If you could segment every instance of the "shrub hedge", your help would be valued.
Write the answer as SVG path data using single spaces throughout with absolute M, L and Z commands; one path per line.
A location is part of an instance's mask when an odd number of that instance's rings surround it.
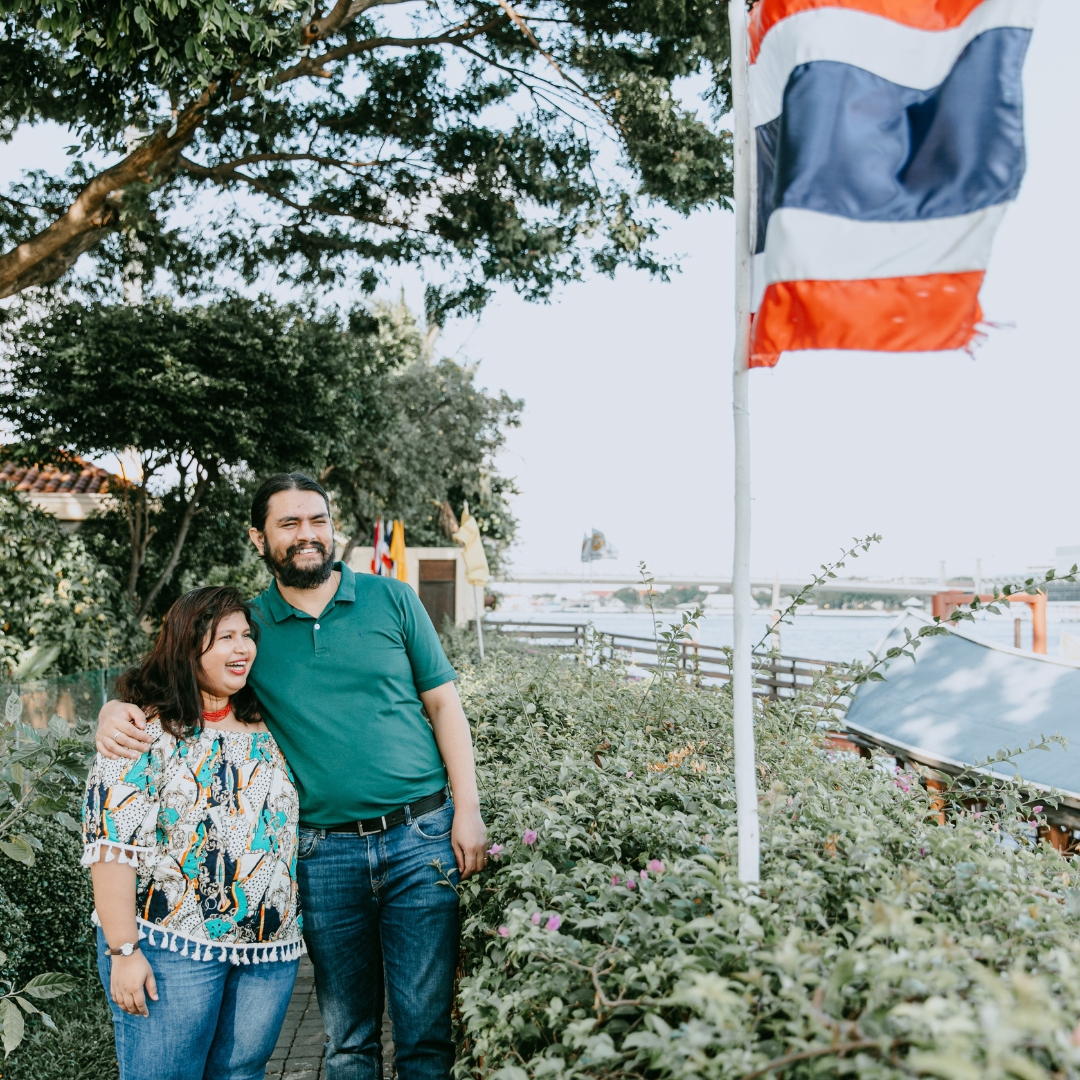
M 736 827 L 729 695 L 666 683 L 627 683 L 618 670 L 496 654 L 462 679 L 463 698 L 474 725 L 481 792 L 494 852 L 493 869 L 465 885 L 458 1075 L 507 1079 L 597 1077 L 799 1077 L 848 1075 L 869 1078 L 935 1076 L 972 1080 L 1012 1077 L 1034 1080 L 1080 1075 L 1080 894 L 1073 862 L 1023 840 L 1024 824 L 990 812 L 963 812 L 939 826 L 921 785 L 888 770 L 886 761 L 848 760 L 826 751 L 809 703 L 767 705 L 758 718 L 762 861 L 761 887 L 743 887 L 735 877 Z
M 90 917 L 93 907 L 92 888 L 87 871 L 79 864 L 82 849 L 80 838 L 54 820 L 34 817 L 26 826 L 42 843 L 42 850 L 36 852 L 34 865 L 28 866 L 0 856 L 0 888 L 20 910 L 27 925 L 23 957 L 19 965 L 20 976 L 27 978 L 48 970 L 78 975 L 93 963 L 94 949 Z

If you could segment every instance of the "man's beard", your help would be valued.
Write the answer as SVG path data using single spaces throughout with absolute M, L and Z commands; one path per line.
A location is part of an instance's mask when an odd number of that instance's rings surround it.
M 327 581 L 333 571 L 334 557 L 333 546 L 329 552 L 322 544 L 316 541 L 293 545 L 287 548 L 282 558 L 278 559 L 267 544 L 263 558 L 271 572 L 281 586 L 299 589 L 313 589 Z M 296 554 L 304 547 L 315 548 L 323 554 L 323 560 L 319 565 L 308 567 L 298 567 L 293 560 Z

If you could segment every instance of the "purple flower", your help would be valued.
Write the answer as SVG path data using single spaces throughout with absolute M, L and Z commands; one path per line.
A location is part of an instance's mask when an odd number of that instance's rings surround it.
M 545 929 L 548 931 L 555 932 L 560 928 L 561 922 L 561 917 L 557 914 L 553 914 L 546 924 Z
M 539 925 L 541 920 L 541 913 L 538 911 L 533 913 L 531 920 L 534 925 Z
M 509 937 L 509 929 L 505 926 L 500 926 L 497 931 L 500 937 L 507 938 Z
M 1033 813 L 1037 814 L 1042 812 L 1044 808 L 1042 805 L 1037 805 L 1033 807 Z
M 617 875 L 613 875 L 611 879 L 611 885 L 616 886 L 620 884 L 620 879 Z
M 642 882 L 647 881 L 648 879 L 648 872 L 644 869 L 640 871 L 640 878 Z
M 665 869 L 665 866 L 663 862 L 657 859 L 653 859 L 648 862 L 647 867 L 649 871 L 656 873 L 663 873 Z
M 636 882 L 631 878 L 627 880 L 626 885 L 627 889 L 633 891 L 636 887 Z
M 526 829 L 523 838 L 523 842 L 525 845 L 530 846 L 536 843 L 539 834 L 534 830 Z
M 628 770 L 625 775 L 627 779 L 629 779 L 633 778 L 634 774 L 632 770 Z
M 503 845 L 495 843 L 491 848 L 487 849 L 487 854 L 497 860 L 503 851 Z

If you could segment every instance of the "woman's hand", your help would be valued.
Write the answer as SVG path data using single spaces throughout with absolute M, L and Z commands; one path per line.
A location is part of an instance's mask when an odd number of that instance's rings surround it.
M 106 759 L 115 760 L 122 758 L 137 759 L 151 748 L 152 738 L 144 731 L 147 720 L 142 710 L 133 704 L 113 700 L 106 703 L 99 712 L 96 740 L 96 748 Z
M 113 1001 L 124 1011 L 133 1015 L 149 1016 L 146 996 L 157 1002 L 158 996 L 155 978 L 151 965 L 140 950 L 127 957 L 119 955 L 111 957 L 110 991 Z

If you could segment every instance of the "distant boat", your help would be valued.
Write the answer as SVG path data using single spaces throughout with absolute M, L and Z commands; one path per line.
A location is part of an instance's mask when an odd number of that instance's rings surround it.
M 903 656 L 891 661 L 882 681 L 859 685 L 844 722 L 854 735 L 894 752 L 901 758 L 953 773 L 977 760 L 984 761 L 1004 748 L 1027 747 L 1030 740 L 1061 733 L 1070 748 L 1023 754 L 1016 763 L 1023 778 L 1038 787 L 1057 789 L 1067 807 L 1080 811 L 1080 662 L 1042 655 L 977 640 L 958 626 L 945 635 L 923 638 L 912 660 Z M 904 645 L 904 627 L 914 634 L 932 619 L 911 610 L 900 616 L 876 650 L 879 657 L 892 647 Z

